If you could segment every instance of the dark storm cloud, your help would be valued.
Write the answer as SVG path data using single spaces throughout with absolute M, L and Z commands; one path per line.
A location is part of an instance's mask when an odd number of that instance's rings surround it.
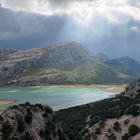
M 49 43 L 52 43 L 58 40 L 58 39 L 61 34 L 61 32 L 65 26 L 65 25 L 67 22 L 71 23 L 72 21 L 68 18 L 65 16 L 56 16 L 58 15 L 51 16 L 47 16 L 47 17 L 39 15 L 29 13 L 21 12 L 13 12 L 13 11 L 2 8 L 0 10 L 0 47 L 8 47 L 21 48 L 38 47 L 45 46 Z
M 22 12 L 14 12 L 10 10 L 4 9 L 6 8 L 1 8 L 0 11 L 0 47 L 21 48 L 26 48 L 41 47 L 48 46 L 48 44 L 56 43 L 58 42 L 62 42 L 77 41 L 83 43 L 84 39 L 88 34 L 84 34 L 87 32 L 85 27 L 82 26 L 78 24 L 75 20 L 68 16 L 64 15 L 43 16 L 35 14 L 28 13 Z
M 140 41 L 140 20 L 134 18 L 132 15 L 120 14 L 119 15 L 118 23 L 114 23 L 109 21 L 106 16 L 98 15 L 94 15 L 94 18 L 86 25 L 85 25 L 74 19 L 71 15 L 61 14 L 54 14 L 50 16 L 43 16 L 36 14 L 25 12 L 15 12 L 11 10 L 8 10 L 4 8 L 0 8 L 0 47 L 18 48 L 22 48 L 45 47 L 51 44 L 59 42 L 63 42 L 76 41 L 81 43 L 85 46 L 90 48 L 94 53 L 98 53 L 102 52 L 107 54 L 112 57 L 123 56 L 128 55 L 140 60 L 139 51 L 140 53 L 140 45 L 139 47 Z M 53 7 L 57 6 L 61 7 L 68 5 L 68 0 L 67 3 L 64 1 L 58 1 L 54 0 L 50 2 Z M 139 1 L 133 1 L 129 0 L 131 5 L 135 5 Z

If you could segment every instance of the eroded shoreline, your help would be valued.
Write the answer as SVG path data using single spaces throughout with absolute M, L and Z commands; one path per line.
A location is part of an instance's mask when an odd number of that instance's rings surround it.
M 0 100 L 0 106 L 12 104 L 16 102 L 15 100 Z
M 105 90 L 106 91 L 112 93 L 119 94 L 125 90 L 125 86 L 123 85 L 98 85 L 100 84 L 94 85 L 81 85 L 77 84 L 79 85 L 51 85 L 47 87 L 54 88 L 104 88 Z

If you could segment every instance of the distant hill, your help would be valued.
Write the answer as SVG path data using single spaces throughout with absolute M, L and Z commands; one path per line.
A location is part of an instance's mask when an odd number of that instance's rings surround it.
M 140 136 L 140 79 L 138 79 L 138 80 L 129 85 L 123 93 L 112 98 L 103 100 L 88 104 L 71 108 L 58 111 L 57 114 L 57 121 L 61 122 L 65 134 L 71 139 L 80 140 L 78 139 L 93 140 L 91 139 L 100 140 L 139 140 Z
M 109 64 L 116 69 L 120 71 L 129 75 L 138 76 L 140 76 L 140 63 L 133 59 L 129 57 L 120 57 L 122 58 L 118 58 L 110 60 L 107 62 Z
M 37 85 L 60 84 L 116 84 L 125 83 L 133 80 L 133 76 L 123 72 L 123 71 L 115 68 L 114 66 L 106 64 L 104 59 L 108 59 L 104 56 L 97 57 L 92 55 L 88 49 L 84 48 L 81 44 L 74 42 L 59 44 L 50 46 L 46 48 L 37 48 L 25 50 L 8 50 L 4 51 L 5 56 L 0 58 L 0 85 L 28 86 L 33 85 Z
M 108 56 L 103 53 L 98 53 L 100 54 L 96 54 L 95 58 L 100 61 L 102 62 L 106 62 L 110 60 Z

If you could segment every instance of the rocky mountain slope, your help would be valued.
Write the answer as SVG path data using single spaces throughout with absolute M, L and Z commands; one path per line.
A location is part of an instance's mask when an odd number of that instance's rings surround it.
M 79 106 L 63 110 L 58 111 L 57 114 L 57 121 L 62 122 L 62 126 L 64 130 L 64 131 L 70 139 L 74 139 L 76 140 L 80 139 L 91 140 L 139 140 L 140 136 L 140 79 L 139 79 L 131 84 L 130 84 L 122 94 L 118 95 L 116 95 L 116 97 L 96 102 L 81 106 Z
M 55 118 L 56 118 L 55 114 L 50 107 L 46 106 L 43 106 L 39 104 L 33 105 L 29 105 L 31 104 L 27 102 L 27 103 L 16 106 L 11 107 L 4 111 L 0 116 L 0 140 L 47 140 L 66 140 L 68 139 L 64 133 L 62 128 L 61 127 L 60 123 L 57 123 Z
M 106 62 L 109 64 L 113 67 L 120 71 L 123 71 L 121 72 L 125 73 L 129 75 L 140 76 L 140 63 L 133 59 L 129 57 L 122 57 L 120 58 L 112 59 Z
M 8 86 L 12 85 L 17 86 L 39 85 L 56 84 L 89 84 L 100 83 L 104 84 L 113 83 L 125 83 L 132 80 L 133 76 L 126 74 L 121 71 L 117 70 L 111 66 L 109 66 L 101 59 L 95 57 L 85 48 L 81 44 L 74 42 L 69 43 L 53 45 L 46 48 L 37 48 L 25 50 L 3 49 L 0 50 L 0 85 L 3 86 L 8 85 Z

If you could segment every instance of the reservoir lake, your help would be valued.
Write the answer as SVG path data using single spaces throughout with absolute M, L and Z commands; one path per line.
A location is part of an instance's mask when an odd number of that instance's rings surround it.
M 5 87 L 7 88 L 0 88 L 0 100 L 15 100 L 16 102 L 9 105 L 24 103 L 28 101 L 33 104 L 38 103 L 40 103 L 44 105 L 48 105 L 53 108 L 53 110 L 57 111 L 58 110 L 76 106 L 85 104 L 96 101 L 111 97 L 111 95 L 114 95 L 114 93 L 107 92 L 105 89 L 106 88 L 62 88 L 56 87 L 33 87 L 15 88 L 9 88 Z M 0 107 L 3 108 L 10 106 L 8 105 L 4 105 Z

